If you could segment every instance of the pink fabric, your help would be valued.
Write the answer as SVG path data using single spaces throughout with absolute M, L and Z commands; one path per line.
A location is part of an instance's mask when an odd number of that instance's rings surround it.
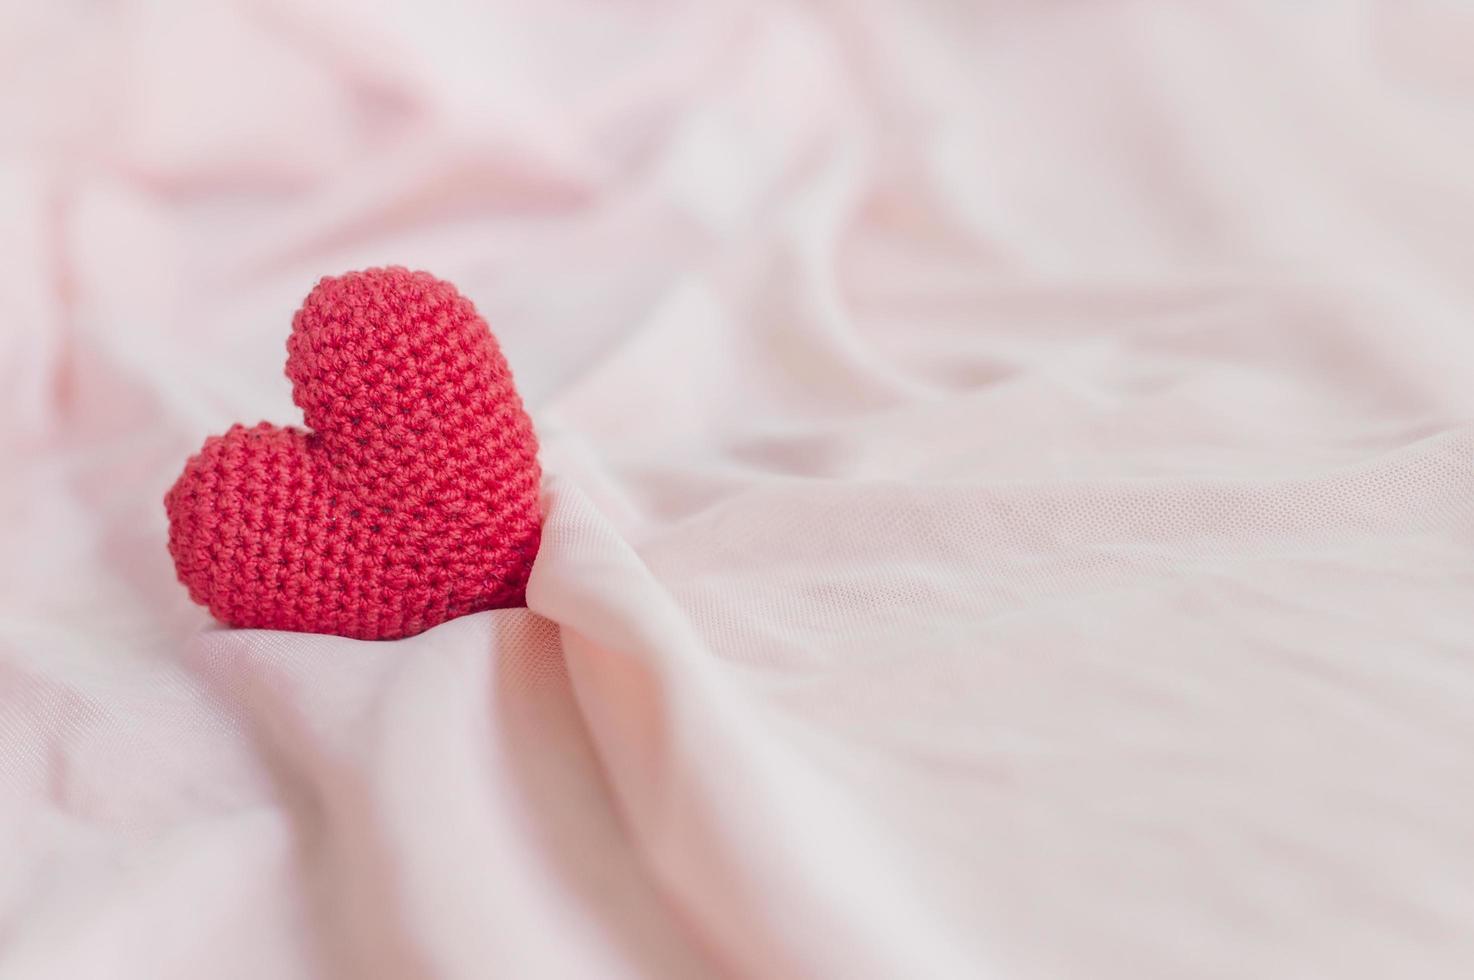
M 1468 977 L 1474 970 L 1474 250 L 1474 14 L 1435 0 L 1280 3 L 550 2 L 451 6 L 243 1 L 232 4 L 11 4 L 0 34 L 0 978 L 809 976 L 814 977 Z M 477 614 L 396 644 L 212 628 L 172 577 L 161 496 L 201 437 L 237 419 L 297 422 L 280 368 L 289 313 L 319 275 L 392 261 L 430 269 L 462 286 L 496 329 L 544 440 L 546 534 L 524 609 Z

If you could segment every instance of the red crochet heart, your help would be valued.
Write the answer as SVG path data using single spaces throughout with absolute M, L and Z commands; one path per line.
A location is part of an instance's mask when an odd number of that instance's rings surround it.
M 262 424 L 209 438 L 164 499 L 170 522 L 169 549 L 190 596 L 228 625 L 336 634 L 366 640 L 404 637 L 473 611 L 521 604 L 539 538 L 537 441 L 499 347 L 473 305 L 451 285 L 428 274 L 394 267 L 323 278 L 293 318 L 286 371 L 310 431 Z

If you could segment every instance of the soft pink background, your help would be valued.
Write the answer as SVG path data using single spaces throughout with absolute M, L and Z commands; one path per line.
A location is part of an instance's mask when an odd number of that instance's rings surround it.
M 1435 0 L 1288 3 L 596 0 L 461 5 L 241 2 L 9 3 L 0 25 L 0 978 L 580 977 L 1466 978 L 1474 972 L 1474 9 Z M 462 285 L 501 336 L 545 440 L 547 532 L 526 609 L 473 616 L 399 644 L 220 629 L 189 603 L 166 558 L 161 496 L 190 450 L 232 421 L 296 421 L 281 369 L 290 314 L 317 276 L 389 261 L 427 268 Z

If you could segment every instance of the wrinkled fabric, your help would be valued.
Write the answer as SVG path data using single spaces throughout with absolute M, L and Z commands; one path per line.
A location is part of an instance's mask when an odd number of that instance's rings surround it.
M 13 4 L 0 15 L 0 936 L 0 978 L 957 977 L 1466 977 L 1474 973 L 1474 67 L 1474 12 L 1436 0 L 1238 4 L 667 0 L 452 4 L 236 3 Z M 433 270 L 471 295 L 500 338 L 543 439 L 545 534 L 525 608 L 474 615 L 398 643 L 222 629 L 188 601 L 165 552 L 162 494 L 204 436 L 236 421 L 299 422 L 282 369 L 291 312 L 319 276 L 388 262 Z

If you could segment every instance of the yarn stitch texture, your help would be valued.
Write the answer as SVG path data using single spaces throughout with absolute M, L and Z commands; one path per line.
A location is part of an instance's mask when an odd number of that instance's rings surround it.
M 227 625 L 333 634 L 362 639 L 402 638 L 473 611 L 521 605 L 540 535 L 537 441 L 500 348 L 472 304 L 450 284 L 425 273 L 391 266 L 321 279 L 293 318 L 286 370 L 308 428 L 234 425 L 223 436 L 210 436 L 165 497 L 171 555 L 189 595 Z

